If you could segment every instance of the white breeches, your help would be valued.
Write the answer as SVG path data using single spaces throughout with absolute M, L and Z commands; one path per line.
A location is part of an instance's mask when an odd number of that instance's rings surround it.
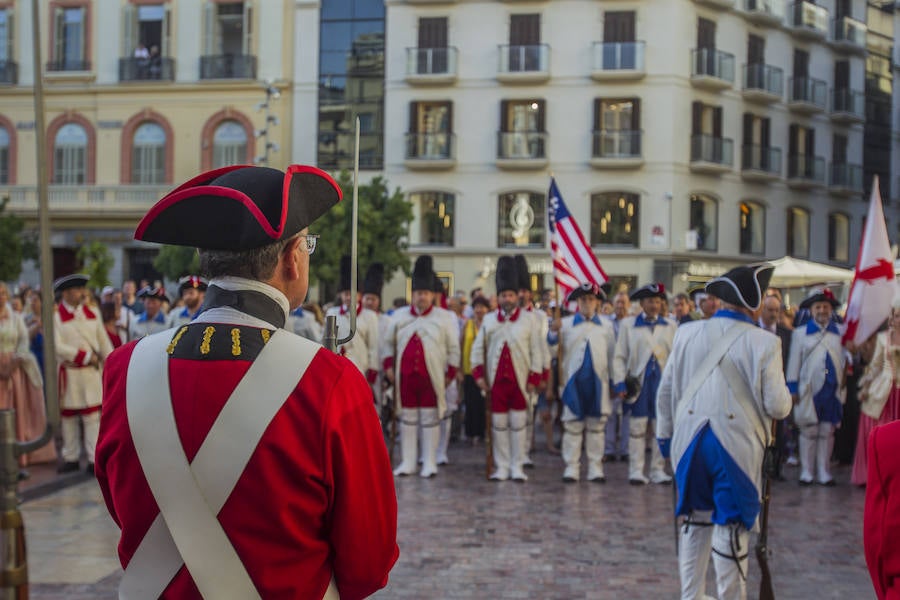
M 62 456 L 64 462 L 75 462 L 79 461 L 82 447 L 79 426 L 79 422 L 83 423 L 84 433 L 84 447 L 89 463 L 94 463 L 96 446 L 98 437 L 100 422 L 100 411 L 61 418 L 61 429 L 63 441 Z
M 711 512 L 694 511 L 681 530 L 681 536 L 679 542 L 679 567 L 681 579 L 681 600 L 703 600 L 707 598 L 705 593 L 706 575 L 711 553 L 716 575 L 717 593 L 719 600 L 744 600 L 746 596 L 746 583 L 749 549 L 749 535 L 742 525 L 735 524 L 723 525 L 710 525 Z

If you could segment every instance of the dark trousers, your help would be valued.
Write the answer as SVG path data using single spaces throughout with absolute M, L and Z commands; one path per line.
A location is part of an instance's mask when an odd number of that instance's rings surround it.
M 463 383 L 463 399 L 465 403 L 465 433 L 467 437 L 484 437 L 485 433 L 485 400 L 472 375 L 465 375 Z

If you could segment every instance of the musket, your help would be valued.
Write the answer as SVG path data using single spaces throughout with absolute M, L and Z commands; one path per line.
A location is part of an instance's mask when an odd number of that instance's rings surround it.
M 356 332 L 356 308 L 358 255 L 357 248 L 358 214 L 359 148 L 360 144 L 360 120 L 358 115 L 356 119 L 354 161 L 352 217 L 351 232 L 351 282 L 350 299 L 351 305 L 348 310 L 350 325 L 348 336 L 337 339 L 337 324 L 335 315 L 326 316 L 324 325 L 323 346 L 332 352 L 336 352 L 338 346 L 348 343 L 354 336 Z
M 397 428 L 397 423 L 399 416 L 399 412 L 397 409 L 397 404 L 400 400 L 398 392 L 397 379 L 397 374 L 399 370 L 397 367 L 398 360 L 397 355 L 397 332 L 398 328 L 396 324 L 394 325 L 393 346 L 393 356 L 394 364 L 391 366 L 394 371 L 394 379 L 392 384 L 393 392 L 391 399 L 393 404 L 388 413 L 390 417 L 389 440 L 389 458 L 393 467 L 394 448 L 396 444 Z
M 762 504 L 760 516 L 760 530 L 755 547 L 756 558 L 760 568 L 761 576 L 760 583 L 759 600 L 775 600 L 771 574 L 768 562 L 769 549 L 767 544 L 768 522 L 768 513 L 770 504 L 771 478 L 769 472 L 765 467 L 765 460 L 764 464 L 763 473 L 764 478 Z M 777 427 L 777 422 L 773 418 L 771 428 L 771 440 L 775 439 Z
M 488 375 L 489 367 L 488 355 L 487 330 L 485 330 L 483 344 L 483 357 L 484 377 L 486 385 L 482 393 L 485 403 L 485 465 L 486 479 L 490 480 L 490 478 L 494 469 L 492 447 L 492 417 L 490 384 Z M 482 328 L 486 327 L 486 323 L 482 320 Z

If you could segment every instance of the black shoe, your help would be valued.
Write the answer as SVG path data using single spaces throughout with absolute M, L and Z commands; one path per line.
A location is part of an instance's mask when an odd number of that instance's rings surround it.
M 629 456 L 628 454 L 624 454 L 619 456 L 619 461 L 622 462 L 628 462 L 629 460 Z
M 592 479 L 589 480 L 589 482 L 599 484 L 605 484 L 606 482 L 606 478 L 602 476 L 600 477 L 596 477 Z
M 28 470 L 24 469 L 20 469 L 18 473 L 18 481 L 22 481 L 26 480 L 30 478 L 30 474 Z
M 75 472 L 79 470 L 80 466 L 78 462 L 72 461 L 74 462 L 65 462 L 57 468 L 57 473 L 63 474 L 64 473 Z
M 535 464 L 532 462 L 528 462 L 530 463 L 523 463 L 522 467 L 525 469 L 533 469 L 535 468 Z
M 562 479 L 563 482 L 569 484 L 576 483 L 577 479 L 570 477 L 564 476 Z
M 635 486 L 641 486 L 646 485 L 646 482 L 642 480 L 638 479 L 629 479 L 629 484 Z
M 616 456 L 613 454 L 605 454 L 602 459 L 602 463 L 614 462 L 616 460 Z
M 820 485 L 827 487 L 835 487 L 837 482 L 833 479 L 829 480 L 830 481 L 820 483 Z
M 813 482 L 811 481 L 809 481 L 799 480 L 799 485 L 804 487 L 811 486 Z
M 89 462 L 86 467 L 85 470 L 86 473 L 91 476 L 94 476 L 94 463 Z

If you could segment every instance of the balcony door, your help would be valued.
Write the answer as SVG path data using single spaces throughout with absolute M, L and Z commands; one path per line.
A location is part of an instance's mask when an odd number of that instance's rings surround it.
M 421 74 L 439 74 L 447 72 L 448 20 L 446 17 L 419 18 L 418 39 L 417 72 Z
M 541 67 L 540 62 L 540 14 L 518 14 L 510 16 L 509 57 L 509 71 L 514 72 L 540 71 Z
M 169 6 L 163 2 L 156 4 L 127 4 L 123 6 L 123 41 L 122 57 L 138 57 L 140 48 L 146 49 L 149 54 L 154 54 L 153 47 L 157 48 L 155 53 L 160 56 L 170 56 L 170 21 Z
M 776 167 L 771 156 L 770 147 L 771 142 L 770 133 L 771 123 L 769 118 L 761 117 L 746 112 L 743 116 L 743 152 L 744 168 L 756 170 L 771 171 Z
M 595 99 L 594 124 L 595 137 L 593 155 L 599 157 L 640 156 L 640 102 L 639 98 L 609 99 Z
M 699 160 L 720 163 L 724 162 L 723 134 L 722 125 L 723 117 L 722 107 L 708 105 L 695 101 L 692 105 L 692 160 Z
M 789 153 L 793 167 L 789 176 L 796 176 L 806 178 L 814 178 L 815 172 L 814 158 L 815 138 L 815 129 L 793 124 L 789 128 Z
M 697 47 L 698 51 L 696 55 L 697 64 L 696 69 L 697 74 L 713 76 L 717 75 L 716 62 L 716 22 L 707 19 L 699 18 L 697 32 Z
M 411 102 L 410 107 L 410 145 L 408 154 L 410 158 L 433 159 L 443 159 L 450 158 L 450 143 L 452 132 L 452 102 Z
M 506 100 L 501 102 L 501 156 L 505 158 L 540 158 L 544 156 L 543 140 L 545 105 L 544 100 Z
M 252 32 L 252 2 L 248 1 L 239 2 L 216 2 L 212 0 L 207 0 L 205 8 L 205 54 L 210 56 L 215 55 L 235 56 L 240 55 L 249 55 L 254 54 Z
M 843 165 L 847 163 L 848 149 L 848 139 L 846 135 L 838 134 L 833 134 L 832 155 L 832 161 L 834 165 Z
M 604 16 L 604 27 L 603 66 L 604 70 L 619 69 L 636 69 L 635 33 L 636 13 L 632 11 L 605 11 Z

